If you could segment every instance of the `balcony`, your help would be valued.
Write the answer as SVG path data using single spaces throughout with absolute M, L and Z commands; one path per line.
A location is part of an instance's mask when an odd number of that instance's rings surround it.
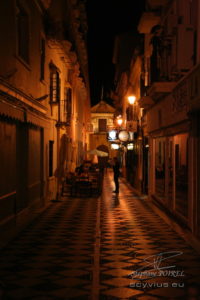
M 48 9 L 50 5 L 50 1 L 48 0 L 41 0 L 41 2 L 44 8 L 47 9 Z
M 127 131 L 136 132 L 137 132 L 138 126 L 138 122 L 136 121 L 127 121 L 126 126 Z
M 147 96 L 145 96 L 141 97 L 138 101 L 138 105 L 139 103 L 140 108 L 147 109 L 151 107 L 154 103 L 153 99 L 151 97 Z
M 158 24 L 159 24 L 160 20 L 160 16 L 157 14 L 153 12 L 144 12 L 141 17 L 139 22 L 138 29 L 139 33 L 146 34 L 150 33 L 152 28 L 153 27 Z
M 167 0 L 147 0 L 147 3 L 152 9 L 156 9 L 162 6 L 165 6 L 167 4 Z
M 174 88 L 176 84 L 176 82 L 162 81 L 164 82 L 154 82 L 148 90 L 148 97 L 149 95 L 152 99 L 157 100 L 162 97 L 170 93 L 171 93 Z
M 63 128 L 70 126 L 70 122 L 65 121 L 67 122 L 61 121 L 59 121 L 56 123 L 56 127 Z

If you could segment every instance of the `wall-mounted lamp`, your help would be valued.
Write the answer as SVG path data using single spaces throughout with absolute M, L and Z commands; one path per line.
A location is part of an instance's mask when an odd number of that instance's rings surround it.
M 123 121 L 121 116 L 120 114 L 117 118 L 117 123 L 120 127 L 122 125 Z
M 129 104 L 133 105 L 135 103 L 136 99 L 137 98 L 133 95 L 131 96 L 129 96 L 128 99 Z

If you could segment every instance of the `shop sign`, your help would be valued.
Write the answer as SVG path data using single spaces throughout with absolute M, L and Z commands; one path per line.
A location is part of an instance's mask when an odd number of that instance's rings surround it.
M 108 135 L 107 136 L 109 141 L 114 141 L 118 139 L 117 136 L 117 130 L 113 130 L 115 129 L 108 131 Z
M 134 144 L 133 143 L 129 143 L 127 146 L 128 151 L 129 150 L 133 150 L 134 148 Z
M 111 149 L 118 150 L 120 147 L 120 145 L 115 143 L 112 143 L 111 145 Z
M 134 139 L 134 132 L 130 131 L 129 134 L 129 141 L 133 141 Z
M 120 141 L 125 142 L 129 140 L 129 134 L 126 130 L 122 130 L 121 132 L 120 130 L 118 137 Z

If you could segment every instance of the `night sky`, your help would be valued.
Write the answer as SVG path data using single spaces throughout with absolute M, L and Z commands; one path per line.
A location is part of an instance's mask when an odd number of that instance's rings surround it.
M 131 31 L 134 35 L 137 31 L 137 25 L 140 17 L 145 5 L 144 4 L 145 0 L 133 1 L 135 0 L 87 0 L 86 9 L 87 7 L 88 27 L 88 45 L 89 67 L 91 98 L 91 105 L 93 105 L 100 101 L 101 91 L 102 86 L 104 86 L 104 100 L 113 86 L 114 66 L 112 63 L 113 48 L 114 42 L 114 37 L 118 34 Z

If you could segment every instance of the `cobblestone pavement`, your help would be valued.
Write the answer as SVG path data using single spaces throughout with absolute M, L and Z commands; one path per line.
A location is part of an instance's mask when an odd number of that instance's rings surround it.
M 63 299 L 74 299 L 81 300 L 90 299 L 113 300 L 138 299 L 142 300 L 161 299 L 199 299 L 186 297 L 186 293 L 193 293 L 197 290 L 194 285 L 200 283 L 200 256 L 147 205 L 145 198 L 135 196 L 125 183 L 121 182 L 119 196 L 112 193 L 113 187 L 112 178 L 109 173 L 104 179 L 103 195 L 99 198 L 63 198 L 62 202 L 54 203 L 16 238 L 0 252 L 0 282 L 5 292 L 2 299 L 36 299 L 40 300 Z

